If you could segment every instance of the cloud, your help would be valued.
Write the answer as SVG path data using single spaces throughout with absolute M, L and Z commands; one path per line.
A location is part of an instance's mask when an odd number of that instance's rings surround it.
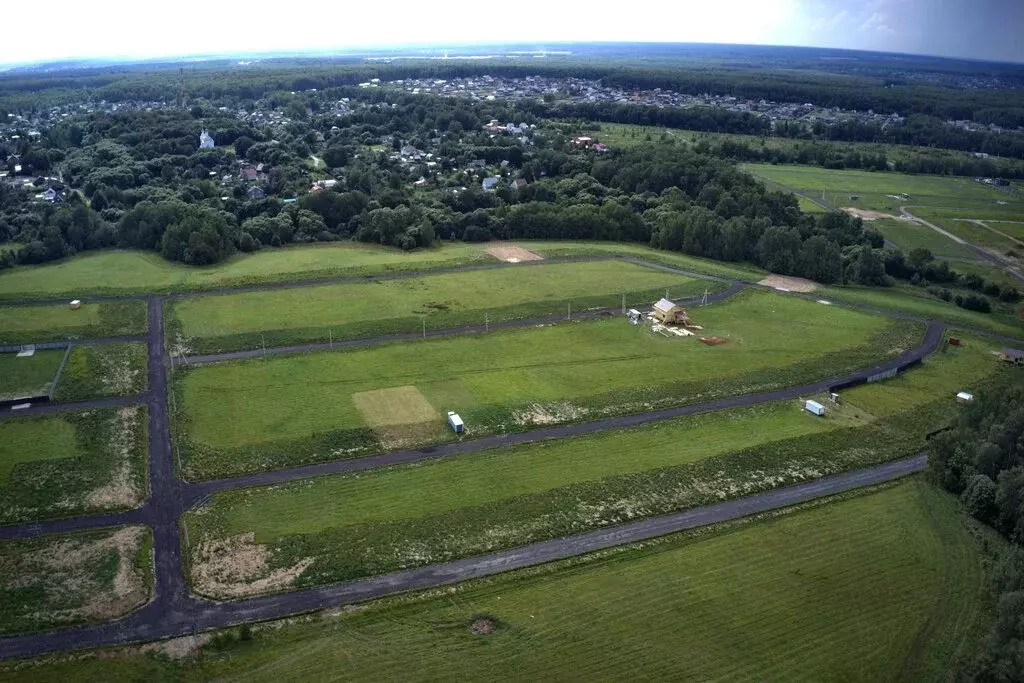
M 876 11 L 859 27 L 861 32 L 873 31 L 885 34 L 894 34 L 895 30 L 886 24 L 886 16 L 882 13 Z

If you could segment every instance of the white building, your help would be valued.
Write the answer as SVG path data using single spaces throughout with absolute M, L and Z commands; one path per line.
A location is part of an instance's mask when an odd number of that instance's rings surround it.
M 207 130 L 203 129 L 200 136 L 200 149 L 211 149 L 215 147 L 214 139 L 210 135 Z

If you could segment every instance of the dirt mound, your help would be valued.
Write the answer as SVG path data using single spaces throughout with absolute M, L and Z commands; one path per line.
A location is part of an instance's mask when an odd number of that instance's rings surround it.
M 851 216 L 858 217 L 866 221 L 871 221 L 879 219 L 895 219 L 896 217 L 890 214 L 869 210 L 865 210 L 851 207 L 847 207 L 842 209 L 843 212 Z
M 807 293 L 815 291 L 819 285 L 813 281 L 807 279 L 796 277 L 777 275 L 773 274 L 761 280 L 758 284 L 775 288 L 780 290 Z
M 492 633 L 495 629 L 495 625 L 492 620 L 485 618 L 478 618 L 473 620 L 470 626 L 470 631 L 475 635 L 487 635 Z
M 543 257 L 533 252 L 517 246 L 504 246 L 502 247 L 492 247 L 487 249 L 487 253 L 500 260 L 512 263 L 527 261 L 543 260 Z

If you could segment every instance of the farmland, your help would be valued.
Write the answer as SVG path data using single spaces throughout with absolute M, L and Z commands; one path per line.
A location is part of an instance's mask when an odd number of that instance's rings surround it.
M 145 304 L 141 301 L 117 301 L 119 302 L 85 303 L 76 311 L 65 305 L 11 306 L 0 306 L 0 344 L 26 344 L 87 338 L 143 334 L 146 328 Z
M 0 567 L 5 568 L 0 577 L 0 635 L 107 620 L 124 615 L 147 601 L 152 581 L 150 568 L 151 536 L 147 527 L 135 526 L 114 529 L 0 542 Z
M 926 433 L 943 425 L 954 409 L 953 394 L 965 388 L 974 390 L 1005 369 L 992 356 L 992 345 L 974 337 L 962 337 L 963 346 L 946 349 L 917 368 L 888 381 L 849 390 L 823 420 L 810 416 L 796 400 L 677 419 L 654 425 L 446 458 L 425 464 L 357 474 L 329 476 L 275 487 L 227 491 L 185 516 L 192 547 L 193 578 L 198 591 L 219 598 L 243 595 L 260 575 L 213 581 L 207 567 L 225 554 L 265 551 L 271 559 L 267 568 L 280 572 L 302 566 L 293 586 L 317 585 L 429 562 L 437 562 L 702 504 L 799 480 L 917 452 Z
M 897 671 L 913 681 L 939 679 L 970 656 L 984 574 L 976 544 L 952 498 L 915 480 L 834 502 L 813 504 L 794 512 L 680 534 L 646 545 L 473 582 L 452 592 L 436 592 L 366 605 L 364 609 L 255 628 L 250 641 L 227 634 L 218 647 L 207 646 L 200 657 L 183 662 L 132 652 L 13 667 L 6 675 L 16 682 L 184 678 L 188 679 L 311 680 L 331 677 L 343 669 L 347 676 L 369 680 L 409 677 L 448 679 L 500 676 L 512 669 L 525 678 L 797 679 L 885 679 Z M 474 635 L 469 626 L 481 616 L 498 626 L 490 635 Z
M 689 402 L 787 385 L 863 366 L 919 343 L 921 328 L 915 324 L 893 323 L 883 318 L 767 292 L 754 292 L 693 311 L 694 318 L 728 343 L 710 348 L 692 339 L 668 338 L 614 319 L 368 348 L 344 352 L 327 352 L 187 368 L 176 378 L 177 434 L 188 442 L 180 465 L 189 477 L 209 477 L 331 458 L 330 452 L 357 454 L 450 438 L 439 419 L 445 409 L 457 409 L 467 420 L 467 433 L 473 436 Z M 358 408 L 406 386 L 415 388 L 416 404 L 428 404 L 439 418 L 430 423 L 397 415 L 385 425 L 371 424 Z M 812 340 L 816 353 L 809 356 L 799 348 Z M 308 406 L 331 406 L 329 411 L 311 410 Z M 664 373 L 665 364 L 670 362 L 677 371 Z
M 627 305 L 643 305 L 666 294 L 677 299 L 691 297 L 722 285 L 675 275 L 620 260 L 519 266 L 422 277 L 188 298 L 172 303 L 172 334 L 184 337 L 182 343 L 194 352 L 211 352 L 312 341 L 324 341 L 397 332 L 414 332 L 485 323 L 485 314 L 490 322 L 565 313 L 569 305 L 581 312 L 587 308 L 619 306 L 624 298 Z
M 4 524 L 114 510 L 131 509 L 141 504 L 146 494 L 145 471 L 145 409 L 139 405 L 124 408 L 96 410 L 48 416 L 7 418 L 0 422 L 0 524 Z
M 349 244 L 325 244 L 281 249 L 236 256 L 224 263 L 208 267 L 193 267 L 169 262 L 152 253 L 132 251 L 108 251 L 73 257 L 50 265 L 16 268 L 0 273 L 0 299 L 24 299 L 38 297 L 81 297 L 92 295 L 199 290 L 240 285 L 403 270 L 427 269 L 494 260 L 479 249 L 469 245 L 447 246 L 410 253 L 397 250 Z
M 64 354 L 63 350 L 36 351 L 31 357 L 17 357 L 16 353 L 0 353 L 0 400 L 43 395 L 47 393 L 57 371 Z

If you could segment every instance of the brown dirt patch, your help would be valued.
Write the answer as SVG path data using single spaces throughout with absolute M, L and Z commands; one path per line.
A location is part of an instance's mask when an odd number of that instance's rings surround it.
M 846 207 L 841 210 L 848 215 L 861 218 L 862 220 L 871 221 L 881 219 L 896 219 L 896 217 L 887 213 L 850 207 Z
M 492 633 L 495 629 L 495 625 L 492 620 L 485 618 L 476 618 L 470 625 L 470 631 L 475 635 L 487 635 Z
M 819 286 L 818 283 L 807 279 L 796 277 L 777 275 L 773 274 L 761 280 L 758 284 L 783 290 L 804 293 L 814 292 Z
M 271 570 L 267 566 L 272 552 L 267 546 L 255 543 L 255 533 L 249 532 L 223 538 L 204 538 L 193 551 L 191 572 L 194 588 L 200 594 L 221 599 L 245 597 L 286 588 L 314 563 L 314 558 L 305 558 L 294 565 Z
M 487 249 L 487 253 L 500 260 L 513 263 L 528 261 L 544 260 L 542 256 L 518 246 L 506 246 L 502 247 L 492 247 Z

